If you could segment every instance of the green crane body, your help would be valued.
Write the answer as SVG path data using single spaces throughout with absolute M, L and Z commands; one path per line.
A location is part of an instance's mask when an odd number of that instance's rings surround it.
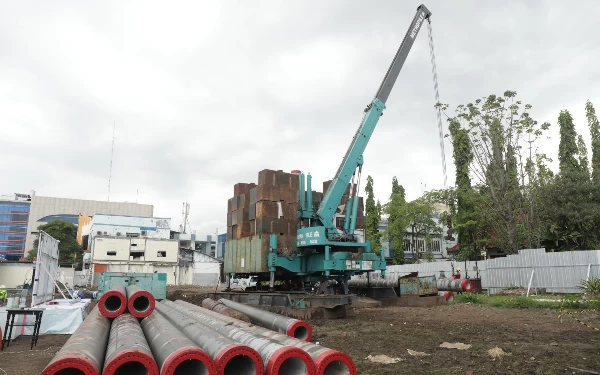
M 355 235 L 359 199 L 358 194 L 358 184 L 363 163 L 363 154 L 381 116 L 386 107 L 385 103 L 397 78 L 418 33 L 425 20 L 429 20 L 431 12 L 422 4 L 417 9 L 416 14 L 396 54 L 380 87 L 371 103 L 365 109 L 362 121 L 331 184 L 325 193 L 321 204 L 315 209 L 312 202 L 311 175 L 300 174 L 297 244 L 299 254 L 288 256 L 277 255 L 277 235 L 270 235 L 270 249 L 268 263 L 270 274 L 270 286 L 273 287 L 276 272 L 281 268 L 298 276 L 302 276 L 305 281 L 314 281 L 333 280 L 340 281 L 344 288 L 344 294 L 348 294 L 347 281 L 352 275 L 379 270 L 385 276 L 386 264 L 384 256 L 384 249 L 373 250 L 369 239 L 359 243 Z M 351 195 L 346 205 L 344 228 L 339 230 L 335 225 L 334 215 L 349 184 Z

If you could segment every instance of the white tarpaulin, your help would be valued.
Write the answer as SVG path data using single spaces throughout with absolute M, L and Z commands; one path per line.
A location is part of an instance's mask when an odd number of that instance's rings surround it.
M 43 231 L 40 231 L 35 272 L 35 277 L 33 285 L 32 298 L 32 306 L 36 306 L 40 304 L 54 299 L 55 279 L 59 267 L 58 262 L 59 252 L 58 247 L 59 241 L 55 239 Z
M 74 300 L 62 299 L 52 301 L 59 304 L 56 305 L 41 304 L 35 308 L 39 308 L 44 309 L 39 335 L 58 334 L 73 334 L 87 316 L 91 299 L 86 299 L 70 304 L 68 303 Z M 33 335 L 33 326 L 29 327 L 13 326 L 12 340 L 21 335 Z M 35 323 L 35 316 L 31 315 L 17 315 L 15 318 L 15 324 L 20 324 L 24 323 L 31 324 Z M 0 307 L 0 328 L 5 329 L 7 314 L 6 309 Z

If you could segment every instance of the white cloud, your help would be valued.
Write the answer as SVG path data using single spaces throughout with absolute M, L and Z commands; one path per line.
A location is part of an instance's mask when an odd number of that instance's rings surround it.
M 113 122 L 117 124 L 110 200 L 137 201 L 155 205 L 155 215 L 171 217 L 176 225 L 181 219 L 181 201 L 191 202 L 191 227 L 203 234 L 225 229 L 225 206 L 236 182 L 256 182 L 259 169 L 300 169 L 313 174 L 316 188 L 333 176 L 360 121 L 363 108 L 371 101 L 414 15 L 417 3 L 382 1 L 373 9 L 358 1 L 329 1 L 325 3 L 315 1 L 187 2 L 164 3 L 143 1 L 87 3 L 4 3 L 0 11 L 0 192 L 37 190 L 37 194 L 106 200 Z M 588 98 L 600 108 L 600 96 L 596 91 L 600 78 L 594 68 L 600 55 L 600 35 L 594 29 L 600 6 L 596 1 L 579 1 L 576 14 L 568 2 L 515 1 L 505 5 L 473 1 L 447 2 L 433 0 L 425 5 L 434 13 L 432 17 L 441 100 L 453 106 L 490 94 L 516 89 L 521 100 L 533 105 L 532 115 L 540 122 L 552 122 L 551 140 L 543 142 L 543 149 L 555 159 L 558 142 L 557 116 L 561 109 L 571 110 L 578 130 L 590 143 L 583 107 Z M 441 189 L 443 182 L 426 24 L 410 53 L 365 154 L 364 176 L 373 175 L 377 198 L 386 201 L 394 174 L 406 188 L 409 199 L 419 196 L 422 184 Z M 446 141 L 446 160 L 450 185 L 455 180 L 451 145 Z

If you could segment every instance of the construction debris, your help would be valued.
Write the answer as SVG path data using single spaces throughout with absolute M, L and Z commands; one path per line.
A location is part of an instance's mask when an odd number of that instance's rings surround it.
M 468 349 L 472 346 L 470 344 L 458 343 L 452 343 L 444 342 L 438 347 L 446 348 L 464 350 Z

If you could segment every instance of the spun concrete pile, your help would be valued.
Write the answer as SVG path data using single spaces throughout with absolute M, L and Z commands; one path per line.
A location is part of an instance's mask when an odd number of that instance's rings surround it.
M 470 279 L 457 279 L 443 278 L 437 280 L 436 285 L 438 290 L 441 291 L 464 292 L 472 292 L 472 287 Z
M 247 310 L 234 304 L 230 305 L 250 313 L 252 317 L 231 308 L 221 301 L 206 300 L 202 303 L 210 309 L 179 301 L 174 302 L 165 300 L 157 304 L 150 293 L 136 286 L 132 287 L 115 286 L 103 296 L 102 305 L 98 302 L 87 317 L 43 371 L 41 375 L 62 375 L 69 374 L 102 375 L 140 374 L 149 375 L 255 375 L 314 375 L 356 375 L 356 368 L 351 358 L 346 354 L 308 342 L 305 334 L 300 338 L 295 338 L 295 326 L 311 326 L 305 323 L 298 325 L 298 320 L 267 312 L 261 317 L 262 310 L 251 308 Z M 143 301 L 116 316 L 117 311 L 122 310 L 124 294 L 130 302 L 141 296 Z M 262 327 L 253 322 L 260 322 L 272 328 Z M 108 319 L 102 311 L 116 317 Z
M 218 302 L 229 308 L 245 314 L 249 318 L 252 323 L 265 328 L 282 333 L 295 338 L 306 341 L 310 341 L 312 337 L 312 327 L 304 321 L 297 319 L 291 318 L 278 314 L 273 313 L 250 306 L 225 299 L 219 299 Z
M 227 316 L 218 313 L 214 307 L 212 311 L 202 310 L 201 307 L 190 304 L 184 301 L 179 300 L 175 302 L 189 309 L 194 309 L 202 312 L 214 318 L 235 326 L 276 340 L 284 344 L 292 345 L 301 349 L 307 352 L 315 362 L 317 375 L 353 375 L 357 374 L 356 366 L 353 361 L 347 354 L 318 345 L 314 344 L 258 326 Z M 211 306 L 216 307 L 219 303 L 211 303 L 216 301 L 207 298 L 202 303 L 203 306 Z
M 108 318 L 115 318 L 120 315 L 126 312 L 127 308 L 127 303 L 126 290 L 124 284 L 114 284 L 110 289 L 103 294 L 99 300 L 97 305 L 102 315 Z
M 175 327 L 179 329 L 182 333 L 210 355 L 214 360 L 219 374 L 225 374 L 229 375 L 238 374 L 242 375 L 259 374 L 264 374 L 264 367 L 261 355 L 255 349 L 239 343 L 218 333 L 212 329 L 200 323 L 180 312 L 162 303 L 156 305 L 156 309 L 161 317 L 169 321 Z
M 153 295 L 149 292 L 135 285 L 131 285 L 126 288 L 127 296 L 127 306 L 129 313 L 138 318 L 142 319 L 150 315 L 153 311 L 155 307 L 155 300 Z
M 97 305 L 92 310 L 78 328 L 71 336 L 42 372 L 41 375 L 77 374 L 93 375 L 99 375 L 102 373 L 105 356 L 111 325 L 109 319 L 102 315 L 99 310 Z
M 216 374 L 216 367 L 214 362 L 209 354 L 197 346 L 172 324 L 159 314 L 152 314 L 142 320 L 141 326 L 157 364 L 161 374 L 166 374 L 170 375 L 179 374 L 205 374 L 209 375 Z
M 116 283 L 100 297 L 98 304 L 101 314 L 108 318 L 113 319 L 125 313 L 129 313 L 137 318 L 142 319 L 148 316 L 153 312 L 155 305 L 155 301 L 154 297 L 150 292 L 143 289 L 136 285 L 131 285 L 127 287 L 120 283 Z
M 315 365 L 311 357 L 304 351 L 290 345 L 283 344 L 275 340 L 267 338 L 233 326 L 225 322 L 216 319 L 199 311 L 168 300 L 164 300 L 159 304 L 164 304 L 196 320 L 202 324 L 242 344 L 244 344 L 256 350 L 261 356 L 266 370 L 265 374 L 276 375 L 288 375 L 305 374 L 312 375 L 316 373 Z M 207 310 L 200 307 L 197 308 Z
M 132 374 L 159 375 L 159 370 L 150 348 L 138 321 L 132 314 L 121 314 L 112 322 L 108 344 L 105 357 L 103 375 Z

